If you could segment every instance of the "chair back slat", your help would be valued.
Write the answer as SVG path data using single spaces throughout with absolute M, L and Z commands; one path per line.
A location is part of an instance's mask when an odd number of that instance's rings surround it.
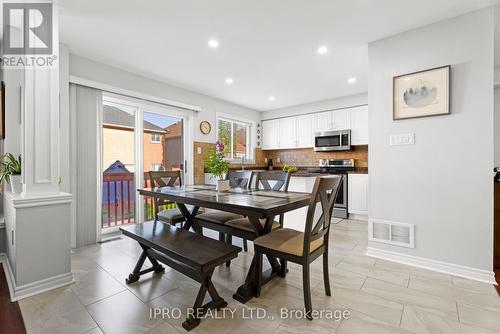
M 151 185 L 152 188 L 156 187 L 160 187 L 182 185 L 181 175 L 181 171 L 150 171 L 149 174 Z
M 229 171 L 227 176 L 230 184 L 231 189 L 232 188 L 242 188 L 246 189 L 250 188 L 252 180 L 253 175 L 253 171 L 246 171 L 240 170 L 242 171 Z
M 282 191 L 288 191 L 288 188 L 290 180 L 290 174 L 282 171 L 258 171 L 256 178 L 256 187 L 257 189 L 261 188 L 265 190 Z M 274 185 L 272 187 L 269 181 L 275 181 Z
M 331 218 L 335 201 L 342 181 L 343 176 L 336 175 L 334 176 L 317 177 L 314 185 L 309 204 L 304 235 L 304 247 L 303 254 L 309 254 L 310 248 L 310 243 L 321 238 L 326 238 L 325 243 L 326 245 L 329 233 Z M 315 221 L 315 214 L 318 205 L 320 206 L 321 212 L 319 218 Z

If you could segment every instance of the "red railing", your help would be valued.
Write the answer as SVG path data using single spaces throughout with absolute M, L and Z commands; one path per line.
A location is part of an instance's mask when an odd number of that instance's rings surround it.
M 135 190 L 134 173 L 103 173 L 102 210 L 102 228 L 106 228 L 135 222 Z

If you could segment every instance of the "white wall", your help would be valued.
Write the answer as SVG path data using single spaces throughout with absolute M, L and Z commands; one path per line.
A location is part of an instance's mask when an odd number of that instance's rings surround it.
M 411 249 L 370 242 L 370 247 L 492 271 L 493 241 L 493 217 L 493 81 L 493 8 L 483 10 L 410 31 L 369 44 L 369 100 L 370 152 L 369 156 L 370 176 L 370 218 L 415 224 L 416 248 Z M 451 85 L 451 115 L 398 121 L 392 121 L 392 76 L 452 64 Z M 389 146 L 389 134 L 415 133 L 416 144 L 411 146 Z
M 362 94 L 359 94 L 332 99 L 310 103 L 296 106 L 289 107 L 273 110 L 261 112 L 261 117 L 263 120 L 277 118 L 299 115 L 316 112 L 343 108 L 361 105 L 366 105 L 368 102 L 368 96 L 367 92 Z
M 195 126 L 194 141 L 215 142 L 216 114 L 217 112 L 234 115 L 255 121 L 260 120 L 260 113 L 256 111 L 221 100 L 154 80 L 128 72 L 72 54 L 70 54 L 69 69 L 70 75 L 133 91 L 200 107 L 202 111 L 196 113 L 194 128 Z M 203 135 L 199 129 L 199 123 L 204 120 L 208 120 L 212 126 L 212 132 L 208 135 Z

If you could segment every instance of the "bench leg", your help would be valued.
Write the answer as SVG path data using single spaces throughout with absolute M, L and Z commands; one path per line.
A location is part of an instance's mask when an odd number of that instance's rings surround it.
M 219 296 L 211 280 L 211 278 L 213 271 L 211 271 L 202 276 L 202 282 L 193 306 L 192 310 L 189 309 L 187 319 L 182 323 L 182 327 L 188 331 L 199 325 L 201 319 L 208 309 L 218 309 L 223 308 L 227 306 L 227 302 Z M 212 300 L 212 301 L 204 305 L 202 305 L 207 292 L 208 292 Z
M 143 250 L 140 256 L 138 261 L 135 266 L 132 273 L 125 279 L 126 284 L 130 284 L 138 281 L 141 275 L 154 271 L 156 273 L 160 273 L 164 272 L 165 268 L 159 264 L 157 260 L 148 255 L 148 251 L 149 247 L 141 244 L 140 245 Z M 154 267 L 144 269 L 146 270 L 141 270 L 147 257 L 149 259 Z

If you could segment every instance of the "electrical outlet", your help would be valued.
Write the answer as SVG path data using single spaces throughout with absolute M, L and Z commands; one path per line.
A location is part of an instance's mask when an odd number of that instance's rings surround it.
M 202 148 L 201 147 L 197 147 L 197 154 L 200 154 L 198 155 L 202 154 Z
M 277 163 L 280 164 L 281 163 L 281 159 L 279 158 L 277 158 Z
M 406 133 L 408 134 L 404 134 L 390 135 L 390 146 L 409 145 L 414 145 L 415 143 L 415 134 L 413 133 Z

